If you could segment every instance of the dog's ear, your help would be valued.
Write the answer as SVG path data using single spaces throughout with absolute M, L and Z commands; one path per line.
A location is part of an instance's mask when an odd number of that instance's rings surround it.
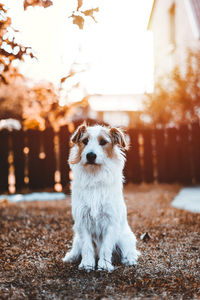
M 129 146 L 124 134 L 122 130 L 118 128 L 113 127 L 113 128 L 110 129 L 110 132 L 111 140 L 114 145 L 118 145 L 121 148 L 125 150 L 128 150 Z
M 76 129 L 71 138 L 71 143 L 74 144 L 78 143 L 79 142 L 81 137 L 82 137 L 83 133 L 87 131 L 86 130 L 87 126 L 85 122 L 82 124 Z

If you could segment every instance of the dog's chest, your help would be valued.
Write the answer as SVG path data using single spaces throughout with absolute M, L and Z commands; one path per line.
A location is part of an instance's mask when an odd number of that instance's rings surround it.
M 89 191 L 83 191 L 79 195 L 75 193 L 72 197 L 75 197 L 72 209 L 75 209 L 73 214 L 75 222 L 80 222 L 85 225 L 85 226 L 89 231 L 94 233 L 103 231 L 108 225 L 114 212 L 114 204 L 111 200 L 108 193 L 105 191 L 97 190 L 93 190 Z
M 85 225 L 85 226 L 90 233 L 98 239 L 102 235 L 103 235 L 106 230 L 107 229 L 111 219 L 110 212 L 110 210 L 107 205 L 106 207 L 104 206 L 100 203 L 96 203 L 96 205 L 92 205 L 83 207 L 83 214 L 82 219 Z M 106 208 L 107 206 L 107 210 Z

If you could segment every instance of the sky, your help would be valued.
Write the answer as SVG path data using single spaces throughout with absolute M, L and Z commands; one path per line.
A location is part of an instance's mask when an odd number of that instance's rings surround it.
M 28 7 L 26 11 L 23 10 L 23 0 L 2 0 L 9 9 L 9 14 L 12 18 L 12 26 L 20 32 L 17 35 L 17 41 L 26 46 L 31 46 L 38 60 L 26 59 L 20 69 L 25 75 L 35 80 L 48 80 L 58 85 L 61 78 L 67 75 L 73 63 L 78 63 L 81 68 L 86 69 L 86 71 L 79 74 L 76 79 L 91 94 L 95 93 L 104 94 L 138 94 L 146 91 L 151 92 L 153 88 L 153 41 L 151 33 L 146 31 L 148 19 L 153 1 L 151 0 L 85 0 L 83 9 L 87 9 L 93 7 L 99 7 L 99 12 L 96 14 L 97 24 L 90 18 L 86 18 L 84 30 L 79 30 L 77 25 L 72 24 L 72 20 L 69 16 L 76 7 L 78 1 L 72 0 L 53 0 L 54 5 L 45 9 L 41 7 Z M 67 84 L 71 84 L 69 79 Z

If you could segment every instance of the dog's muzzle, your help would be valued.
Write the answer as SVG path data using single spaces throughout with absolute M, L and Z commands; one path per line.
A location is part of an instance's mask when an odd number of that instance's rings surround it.
M 86 157 L 88 165 L 89 164 L 95 164 L 96 157 L 97 157 L 95 153 L 91 152 L 90 152 L 88 153 L 87 153 Z

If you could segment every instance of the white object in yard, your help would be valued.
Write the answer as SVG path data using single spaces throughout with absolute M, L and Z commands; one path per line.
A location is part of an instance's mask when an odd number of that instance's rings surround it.
M 181 189 L 178 195 L 176 196 L 171 204 L 174 207 L 197 213 L 200 213 L 200 186 L 195 186 L 197 187 L 190 187 Z
M 19 121 L 15 119 L 10 118 L 8 119 L 4 119 L 0 120 L 0 130 L 6 129 L 10 131 L 15 130 L 19 130 L 21 129 L 21 125 Z
M 20 194 L 8 195 L 0 195 L 0 200 L 3 199 L 8 199 L 9 202 L 14 202 L 31 201 L 41 201 L 58 200 L 65 199 L 66 197 L 67 196 L 63 193 L 54 192 L 56 193 L 54 193 L 42 192 L 40 193 Z

